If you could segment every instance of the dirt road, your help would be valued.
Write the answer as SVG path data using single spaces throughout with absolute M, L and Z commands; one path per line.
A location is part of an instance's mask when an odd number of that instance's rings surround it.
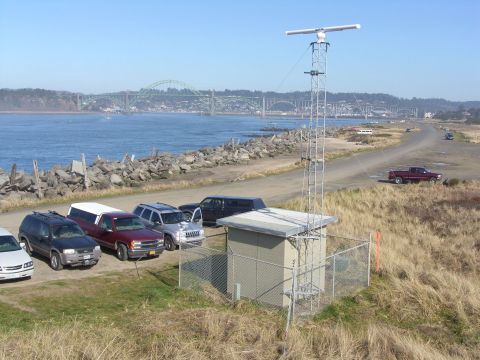
M 325 187 L 327 191 L 348 187 L 368 186 L 386 178 L 386 173 L 392 168 L 414 165 L 422 165 L 443 173 L 447 178 L 480 179 L 480 145 L 443 140 L 443 134 L 428 124 L 417 124 L 421 131 L 411 133 L 401 145 L 387 149 L 357 154 L 348 158 L 335 160 L 326 164 L 326 183 Z M 262 197 L 268 205 L 274 205 L 287 199 L 301 194 L 303 170 L 296 170 L 282 174 L 242 181 L 219 184 L 197 188 L 174 190 L 101 199 L 100 202 L 118 208 L 131 211 L 138 203 L 159 201 L 178 205 L 189 202 L 198 202 L 206 196 L 215 194 Z M 45 260 L 40 258 L 34 259 L 35 273 L 32 280 L 2 284 L 1 287 L 16 286 L 23 286 L 36 282 L 94 276 L 111 271 L 127 269 L 136 270 L 134 261 L 120 262 L 110 253 L 104 253 L 99 264 L 91 269 L 69 269 L 59 272 L 52 271 Z M 0 225 L 16 235 L 20 224 L 25 215 L 31 211 L 26 209 L 0 215 Z M 176 262 L 177 252 L 165 252 L 159 259 L 145 260 L 138 262 L 139 267 L 151 266 L 159 262 Z M 55 205 L 48 208 L 64 214 L 68 211 L 68 205 Z

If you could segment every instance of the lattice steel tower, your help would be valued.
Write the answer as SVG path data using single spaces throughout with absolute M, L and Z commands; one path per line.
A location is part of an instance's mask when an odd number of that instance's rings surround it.
M 327 69 L 327 55 L 329 44 L 326 40 L 326 33 L 329 32 L 360 28 L 360 24 L 288 31 L 286 35 L 309 34 L 315 33 L 318 40 L 310 44 L 312 53 L 311 68 L 306 74 L 310 75 L 311 87 L 310 118 L 306 136 L 306 147 L 302 158 L 305 163 L 302 194 L 303 206 L 307 214 L 307 227 L 305 232 L 296 236 L 291 239 L 297 249 L 298 257 L 294 265 L 295 271 L 294 284 L 289 295 L 293 300 L 293 307 L 298 299 L 309 300 L 311 308 L 314 300 L 319 300 L 319 296 L 323 290 L 318 272 L 319 265 L 323 262 L 326 246 L 325 234 L 322 228 L 324 217 L 325 148 L 325 141 L 327 106 L 326 91 Z M 294 313 L 294 307 L 288 314 Z

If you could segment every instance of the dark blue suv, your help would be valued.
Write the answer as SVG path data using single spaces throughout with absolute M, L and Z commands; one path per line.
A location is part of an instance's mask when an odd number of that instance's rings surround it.
M 57 270 L 61 270 L 65 265 L 76 266 L 93 266 L 98 262 L 101 256 L 100 246 L 93 239 L 86 235 L 80 227 L 73 221 L 55 212 L 50 211 L 45 213 L 35 212 L 26 216 L 21 224 L 18 237 L 20 242 L 25 243 L 25 248 L 30 254 L 33 253 L 49 258 L 52 269 Z
M 218 196 L 209 196 L 201 201 L 200 203 L 186 204 L 178 207 L 178 208 L 188 216 L 191 216 L 196 208 L 200 207 L 203 218 L 203 224 L 216 226 L 216 220 L 225 217 L 267 207 L 261 198 L 253 197 Z

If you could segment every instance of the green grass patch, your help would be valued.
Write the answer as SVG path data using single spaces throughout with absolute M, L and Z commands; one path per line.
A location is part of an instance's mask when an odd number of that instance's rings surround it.
M 454 132 L 454 140 L 461 142 L 469 143 L 470 141 L 469 139 L 464 133 L 460 132 Z
M 99 322 L 106 321 L 113 324 L 119 324 L 130 318 L 134 319 L 137 312 L 147 309 L 156 310 L 161 310 L 173 307 L 181 309 L 211 306 L 216 306 L 213 302 L 200 294 L 177 288 L 178 270 L 172 267 L 162 270 L 142 270 L 141 279 L 132 273 L 120 273 L 115 276 L 105 276 L 73 281 L 54 281 L 35 288 L 19 288 L 5 289 L 0 293 L 19 304 L 19 309 L 8 304 L 0 303 L 0 329 L 28 329 L 39 323 L 47 322 L 60 323 L 71 321 Z M 33 311 L 19 310 L 22 306 Z

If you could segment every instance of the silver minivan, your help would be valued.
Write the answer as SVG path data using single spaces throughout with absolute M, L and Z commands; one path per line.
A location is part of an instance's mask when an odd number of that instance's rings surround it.
M 205 238 L 204 231 L 202 225 L 203 220 L 200 208 L 195 209 L 190 219 L 179 209 L 171 205 L 160 203 L 150 203 L 148 204 L 139 204 L 133 211 L 134 214 L 140 217 L 147 227 L 153 230 L 164 234 L 165 249 L 171 251 L 175 250 L 180 243 L 185 244 L 190 244 L 201 245 Z

